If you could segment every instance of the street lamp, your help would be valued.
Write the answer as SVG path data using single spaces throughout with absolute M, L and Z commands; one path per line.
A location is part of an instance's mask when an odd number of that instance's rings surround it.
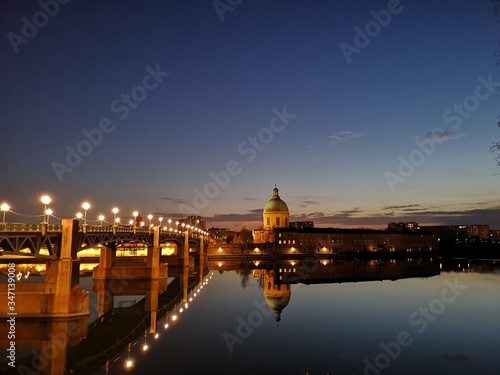
M 7 213 L 10 209 L 10 206 L 5 202 L 0 205 L 0 210 L 3 211 L 3 219 L 2 224 L 5 224 L 6 222 L 6 211 Z
M 80 218 L 81 220 L 83 216 L 82 213 L 78 212 L 77 214 L 76 212 L 76 218 L 80 220 Z
M 114 216 L 113 217 L 113 226 L 116 226 L 117 221 L 116 220 L 116 214 L 118 213 L 119 209 L 115 207 L 112 210 Z
M 137 222 L 137 217 L 139 213 L 137 212 L 139 211 L 135 211 L 133 212 L 134 220 L 134 226 L 136 226 Z
M 49 207 L 45 212 L 46 216 L 47 214 L 47 218 L 46 222 L 48 226 L 49 223 L 49 219 L 50 217 L 53 213 L 53 212 Z
M 151 221 L 153 217 L 153 215 L 149 214 L 148 217 L 148 227 L 151 227 Z
M 47 205 L 50 204 L 51 200 L 51 199 L 48 195 L 44 194 L 46 195 L 42 195 L 41 200 L 41 201 L 44 206 L 44 219 L 43 223 L 46 223 L 46 216 L 45 212 L 47 209 Z
M 88 202 L 84 202 L 82 205 L 82 207 L 84 210 L 84 231 L 86 231 L 87 223 L 87 211 L 90 207 L 90 204 Z
M 98 219 L 100 222 L 101 228 L 103 225 L 103 220 L 105 219 L 104 215 L 100 214 L 102 215 L 99 215 Z
M 162 220 L 163 222 L 163 217 L 159 217 L 158 221 L 159 219 L 159 228 L 161 228 Z
M 172 220 L 170 219 L 168 219 L 169 229 L 170 230 Z

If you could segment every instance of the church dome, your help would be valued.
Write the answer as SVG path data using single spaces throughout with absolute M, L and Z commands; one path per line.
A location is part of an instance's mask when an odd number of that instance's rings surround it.
M 264 212 L 284 212 L 289 213 L 288 207 L 286 203 L 279 197 L 279 190 L 275 187 L 273 190 L 273 194 L 272 198 L 268 201 L 264 207 Z
M 283 309 L 287 306 L 290 300 L 290 295 L 285 295 L 287 296 L 265 296 L 265 301 L 268 306 L 274 311 L 275 319 L 276 322 L 279 322 L 281 319 L 281 313 Z

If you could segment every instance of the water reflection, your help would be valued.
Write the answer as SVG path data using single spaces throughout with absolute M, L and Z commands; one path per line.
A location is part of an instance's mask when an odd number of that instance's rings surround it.
M 16 352 L 15 368 L 10 367 L 5 361 L 4 357 L 0 359 L 0 373 L 8 374 L 29 373 L 59 375 L 68 374 L 91 374 L 100 369 L 109 372 L 110 362 L 124 357 L 124 367 L 130 368 L 134 366 L 133 352 L 136 346 L 143 351 L 149 350 L 151 342 L 159 338 L 160 334 L 158 327 L 168 328 L 171 323 L 177 321 L 182 313 L 199 294 L 208 281 L 207 270 L 201 262 L 198 268 L 188 267 L 170 268 L 168 280 L 118 279 L 92 280 L 92 290 L 96 295 L 95 303 L 90 307 L 92 320 L 89 324 L 87 315 L 78 319 L 17 319 L 16 324 L 15 348 Z M 8 337 L 9 323 L 4 318 L 0 322 L 0 348 L 8 349 L 9 342 Z M 21 271 L 20 276 L 43 275 L 44 271 L 41 267 L 37 273 L 33 267 L 20 266 L 19 270 L 28 270 L 25 274 Z
M 229 261 L 210 261 L 208 265 L 210 269 L 222 271 L 234 271 L 240 275 L 242 288 L 247 286 L 250 275 L 259 279 L 259 286 L 263 288 L 263 293 L 265 301 L 274 314 L 275 322 L 280 322 L 283 309 L 289 304 L 292 292 L 290 284 L 306 284 L 343 283 L 353 282 L 390 280 L 394 281 L 400 279 L 418 277 L 431 277 L 440 274 L 440 263 L 436 258 L 400 259 L 323 258 L 318 259 L 313 257 L 304 259 L 281 260 Z
M 409 332 L 412 345 L 403 351 L 404 359 L 391 362 L 390 373 L 420 373 L 415 369 L 427 362 L 439 367 L 441 374 L 468 373 L 471 364 L 479 368 L 491 368 L 496 363 L 489 353 L 500 332 L 498 321 L 493 315 L 500 308 L 497 296 L 500 271 L 500 263 L 462 259 L 379 259 L 335 258 L 279 259 L 252 258 L 251 260 L 213 261 L 193 267 L 170 268 L 168 284 L 164 281 L 116 280 L 96 281 L 90 286 L 94 296 L 92 321 L 88 323 L 87 318 L 67 320 L 18 320 L 17 325 L 17 367 L 14 372 L 0 357 L 0 372 L 5 373 L 78 374 L 164 373 L 163 364 L 168 356 L 168 369 L 177 373 L 301 374 L 306 367 L 314 374 L 328 370 L 343 374 L 363 373 L 366 357 L 376 366 L 382 362 L 375 362 L 381 352 L 379 342 L 389 343 L 397 339 L 403 330 Z M 452 283 L 456 275 L 461 276 L 457 284 L 469 287 L 453 304 L 446 303 L 444 312 L 428 323 L 429 328 L 420 336 L 421 323 L 412 326 L 407 319 L 423 306 L 435 309 L 442 306 L 435 302 L 447 280 Z M 234 352 L 229 352 L 222 335 L 227 332 L 236 335 L 241 321 L 251 324 L 252 334 L 234 346 Z M 4 320 L 0 322 L 0 346 L 6 349 L 8 324 Z M 213 272 L 218 275 L 214 288 L 205 288 Z M 255 313 L 261 307 L 268 307 L 273 313 L 268 315 L 263 309 L 260 318 Z M 267 371 L 275 360 L 280 366 L 280 370 Z M 191 307 L 201 292 L 206 298 Z M 422 315 L 417 315 L 412 322 L 422 322 Z M 37 273 L 31 268 L 28 280 Z M 463 363 L 460 369 L 453 365 L 458 362 Z M 165 340 L 164 335 L 173 328 Z M 452 344 L 447 337 L 454 337 Z

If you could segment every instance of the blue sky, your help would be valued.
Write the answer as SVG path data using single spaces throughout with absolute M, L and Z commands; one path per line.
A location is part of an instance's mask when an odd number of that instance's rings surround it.
M 500 19 L 494 16 L 491 1 L 338 1 L 140 1 L 80 1 L 36 3 L 7 0 L 0 3 L 0 66 L 1 88 L 0 121 L 2 130 L 0 200 L 9 202 L 15 212 L 30 215 L 41 214 L 40 194 L 47 193 L 54 199 L 51 207 L 58 217 L 73 217 L 84 200 L 90 201 L 89 219 L 101 214 L 111 217 L 111 208 L 117 205 L 124 220 L 135 210 L 175 218 L 190 213 L 205 216 L 210 226 L 258 227 L 262 209 L 276 182 L 294 220 L 314 220 L 317 226 L 382 227 L 389 221 L 454 224 L 487 224 L 500 229 L 499 169 L 489 148 L 500 137 L 498 123 L 500 71 L 496 64 Z M 9 213 L 9 221 L 29 220 Z M 25 23 L 38 23 L 34 32 Z M 85 134 L 93 134 L 93 145 Z

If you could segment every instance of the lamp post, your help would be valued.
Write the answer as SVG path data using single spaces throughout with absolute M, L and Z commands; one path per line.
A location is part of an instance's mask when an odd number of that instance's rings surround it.
M 172 220 L 170 219 L 168 219 L 169 229 L 170 231 L 171 227 L 171 224 Z
M 49 220 L 50 216 L 54 213 L 53 212 L 49 207 L 45 212 L 46 216 L 47 214 L 47 218 L 46 222 L 48 226 L 49 224 Z
M 116 226 L 116 215 L 119 211 L 119 209 L 115 207 L 112 210 L 113 216 L 114 214 L 113 219 L 113 226 Z
M 90 207 L 90 204 L 88 202 L 84 202 L 82 205 L 82 207 L 84 210 L 84 220 L 83 229 L 84 233 L 86 232 L 87 224 L 87 211 Z
M 6 225 L 6 211 L 7 213 L 10 209 L 10 206 L 5 202 L 0 205 L 0 210 L 3 211 L 3 219 L 2 224 Z
M 45 213 L 47 209 L 47 205 L 50 204 L 51 200 L 50 196 L 46 195 L 42 195 L 41 200 L 41 201 L 44 206 L 44 217 L 42 225 L 47 223 L 46 213 Z
M 148 227 L 151 227 L 151 221 L 153 217 L 153 215 L 149 214 L 148 217 Z
M 102 215 L 99 215 L 98 220 L 100 221 L 100 225 L 102 228 L 103 224 L 103 220 L 105 219 L 104 215 L 100 214 Z
M 163 217 L 159 217 L 158 221 L 159 219 L 159 228 L 161 231 L 162 220 L 163 222 Z
M 134 221 L 134 227 L 136 226 L 137 222 L 138 211 L 134 211 L 133 213 Z

